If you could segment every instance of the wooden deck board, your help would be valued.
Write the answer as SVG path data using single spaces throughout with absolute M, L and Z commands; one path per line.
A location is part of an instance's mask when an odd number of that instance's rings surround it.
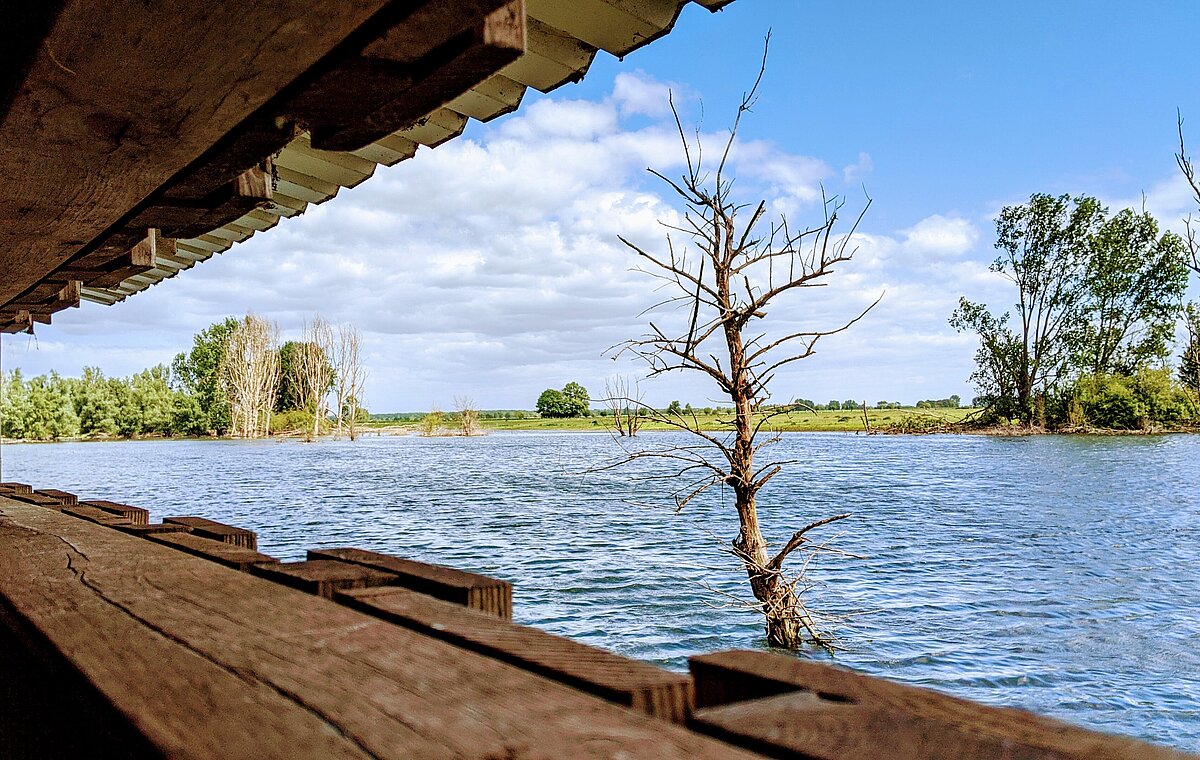
M 1079 760 L 1177 760 L 1195 757 L 1125 737 L 1099 733 L 1022 710 L 987 706 L 927 689 L 909 686 L 794 657 L 759 651 L 740 650 L 695 656 L 688 661 L 695 681 L 697 709 L 693 722 L 696 727 L 771 754 L 839 760 L 862 757 L 888 757 L 897 760 L 968 757 Z
M 202 537 L 253 550 L 257 550 L 257 536 L 255 532 L 250 530 L 232 526 L 202 517 L 188 516 L 165 517 L 162 522 L 184 525 L 190 528 L 195 535 Z
M 237 570 L 245 571 L 258 564 L 277 563 L 277 559 L 250 549 L 199 536 L 186 532 L 160 532 L 143 532 L 142 536 L 152 541 Z
M 452 568 L 405 559 L 375 552 L 352 548 L 309 550 L 308 560 L 333 560 L 360 565 L 392 573 L 399 577 L 394 584 L 456 604 L 481 611 L 507 620 L 512 618 L 512 588 L 509 582 Z
M 544 678 L 324 600 L 48 510 L 0 499 L 0 592 L 8 609 L 50 642 L 157 747 L 174 757 L 273 758 L 616 758 L 748 758 L 756 755 L 613 705 Z
M 269 580 L 329 599 L 334 598 L 334 591 L 367 588 L 386 585 L 399 577 L 394 574 L 359 565 L 326 560 L 310 560 L 302 562 L 292 562 L 258 566 L 251 569 L 253 573 Z
M 530 627 L 523 626 L 406 589 L 386 586 L 335 592 L 334 599 L 360 610 L 454 644 L 509 663 L 656 717 L 682 723 L 692 711 L 692 685 L 689 677 Z

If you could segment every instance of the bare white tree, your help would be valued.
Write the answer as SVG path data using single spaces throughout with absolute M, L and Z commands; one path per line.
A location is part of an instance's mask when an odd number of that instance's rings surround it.
M 292 368 L 295 375 L 291 380 L 294 384 L 301 407 L 313 414 L 313 427 L 305 437 L 308 442 L 319 438 L 321 421 L 328 416 L 328 396 L 334 378 L 329 356 L 333 333 L 328 323 L 317 314 L 311 320 L 303 325 L 303 339 L 297 349 Z
M 219 371 L 230 402 L 232 429 L 236 436 L 251 438 L 270 434 L 270 420 L 280 379 L 278 325 L 252 314 L 247 316 L 230 335 Z
M 480 422 L 479 411 L 476 407 L 472 398 L 465 396 L 454 396 L 454 406 L 457 413 L 460 431 L 463 436 L 473 436 L 482 433 Z
M 331 331 L 330 342 L 327 351 L 333 374 L 334 415 L 337 435 L 341 435 L 344 430 L 348 430 L 352 441 L 357 437 L 356 417 L 361 401 L 361 395 L 366 376 L 361 361 L 361 335 L 355 326 L 344 323 L 338 325 L 335 331 Z
M 631 384 L 628 378 L 619 375 L 605 380 L 605 397 L 602 401 L 612 414 L 615 432 L 622 437 L 632 437 L 636 436 L 646 416 L 646 408 L 640 388 L 640 382 L 636 380 Z

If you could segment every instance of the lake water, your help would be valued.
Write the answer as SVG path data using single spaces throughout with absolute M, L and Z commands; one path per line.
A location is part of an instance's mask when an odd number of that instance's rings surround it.
M 810 573 L 825 583 L 807 597 L 814 608 L 845 617 L 836 627 L 842 652 L 805 655 L 989 703 L 1023 707 L 1089 726 L 1200 752 L 1200 436 L 995 438 L 970 436 L 876 437 L 833 434 L 790 434 L 769 453 L 799 461 L 764 492 L 761 519 L 775 544 L 812 519 L 849 510 L 835 546 L 867 558 L 826 557 Z M 745 595 L 745 579 L 720 548 L 737 534 L 725 493 L 678 513 L 642 504 L 657 491 L 644 467 L 584 474 L 591 467 L 615 460 L 620 450 L 606 434 L 496 433 L 478 438 L 370 437 L 351 443 L 197 441 L 82 443 L 4 447 L 3 478 L 146 506 L 154 515 L 198 514 L 259 531 L 261 550 L 287 560 L 302 559 L 308 547 L 353 545 L 482 572 L 513 581 L 516 620 L 681 670 L 690 654 L 764 644 L 759 621 L 722 595 Z M 665 444 L 669 434 L 642 434 L 643 445 Z

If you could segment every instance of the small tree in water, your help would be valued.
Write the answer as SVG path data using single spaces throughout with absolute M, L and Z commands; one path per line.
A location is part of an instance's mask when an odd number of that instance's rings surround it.
M 700 445 L 630 451 L 622 463 L 638 459 L 660 459 L 675 463 L 690 481 L 672 494 L 678 510 L 715 485 L 730 487 L 741 528 L 730 550 L 745 570 L 771 645 L 796 649 L 807 640 L 828 645 L 828 635 L 819 631 L 803 602 L 804 574 L 788 575 L 783 566 L 792 554 L 819 551 L 825 547 L 807 538 L 810 530 L 851 516 L 842 513 L 814 521 L 797 531 L 773 553 L 758 522 L 757 496 L 787 462 L 760 463 L 756 456 L 779 437 L 769 426 L 775 417 L 795 411 L 795 406 L 764 407 L 770 397 L 769 386 L 778 369 L 812 355 L 820 337 L 843 331 L 863 317 L 875 303 L 838 328 L 769 335 L 762 326 L 769 304 L 802 289 L 824 285 L 834 266 L 853 257 L 848 245 L 858 222 L 843 236 L 833 234 L 841 201 L 826 199 L 822 224 L 794 231 L 785 219 L 764 225 L 767 204 L 743 205 L 731 199 L 733 180 L 725 171 L 742 116 L 751 109 L 765 69 L 766 49 L 755 84 L 743 98 L 714 171 L 704 163 L 701 144 L 689 141 L 673 103 L 672 108 L 686 160 L 686 173 L 676 181 L 650 169 L 682 198 L 686 206 L 683 226 L 667 228 L 688 237 L 701 255 L 691 257 L 668 237 L 666 254 L 648 251 L 621 238 L 642 259 L 645 272 L 661 280 L 675 294 L 650 309 L 673 306 L 687 318 L 678 331 L 651 323 L 648 335 L 623 343 L 619 350 L 640 356 L 650 367 L 649 377 L 677 370 L 699 371 L 712 379 L 734 407 L 723 432 L 703 431 L 696 415 L 686 410 L 665 411 L 645 408 L 646 416 L 704 439 Z

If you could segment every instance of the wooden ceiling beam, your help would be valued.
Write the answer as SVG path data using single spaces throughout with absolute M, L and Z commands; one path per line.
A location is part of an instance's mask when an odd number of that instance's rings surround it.
M 47 28 L 0 121 L 0 168 L 5 178 L 5 203 L 0 206 L 0 304 L 7 304 L 80 251 L 108 234 L 127 214 L 283 90 L 302 77 L 383 9 L 403 4 L 384 0 L 316 4 L 308 0 L 186 2 L 163 0 L 149 9 L 142 0 L 66 0 L 60 13 L 38 16 Z M 163 40 L 186 41 L 186 53 Z

